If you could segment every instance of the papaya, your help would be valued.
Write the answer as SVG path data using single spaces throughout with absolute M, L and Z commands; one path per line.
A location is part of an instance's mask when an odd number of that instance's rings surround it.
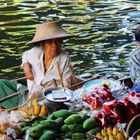
M 66 118 L 73 113 L 71 112 L 69 112 L 69 111 L 65 109 L 63 109 L 53 112 L 53 114 L 55 117 L 56 118 L 60 118 L 61 117 Z
M 86 134 L 82 133 L 73 133 L 72 136 L 72 140 L 86 140 L 87 136 L 86 138 Z
M 56 128 L 57 127 L 57 123 L 53 120 L 44 120 L 39 123 L 45 126 L 45 128 Z
M 79 114 L 81 117 L 83 122 L 90 117 L 86 114 L 80 113 Z
M 76 114 L 73 114 L 71 115 L 64 120 L 65 123 L 67 124 L 71 124 L 78 123 L 82 122 L 82 119 L 80 115 Z
M 64 121 L 65 120 L 61 117 L 59 119 L 58 117 L 55 121 L 57 124 L 58 129 L 59 128 L 63 125 Z
M 90 129 L 94 128 L 98 125 L 97 121 L 93 118 L 90 118 L 86 119 L 83 123 L 83 128 L 86 129 L 90 130 Z
M 82 125 L 78 124 L 70 124 L 72 125 L 68 125 L 69 129 L 69 131 L 73 132 L 76 133 L 74 132 L 79 132 L 83 133 L 84 131 L 84 127 L 83 129 Z
M 65 125 L 62 125 L 61 130 L 63 132 L 69 131 L 69 128 L 67 124 L 63 124 Z
M 42 132 L 45 133 L 47 131 L 51 131 L 55 133 L 56 135 L 58 133 L 57 130 L 53 129 L 46 129 Z
M 55 138 L 55 133 L 51 131 L 47 131 L 41 135 L 39 139 L 40 140 L 54 140 Z
M 98 131 L 99 133 L 100 129 L 99 127 L 95 127 L 95 128 L 90 129 L 87 133 L 96 135 L 97 133 Z
M 51 114 L 47 116 L 47 120 L 54 120 L 55 118 L 53 114 Z
M 70 140 L 72 137 L 72 132 L 68 132 L 64 135 L 62 136 L 64 137 L 60 138 L 64 140 L 69 138 Z
M 39 124 L 39 125 L 32 127 L 29 129 L 30 133 L 29 135 L 34 138 L 37 137 L 39 137 L 40 136 L 42 132 L 45 128 L 43 125 Z

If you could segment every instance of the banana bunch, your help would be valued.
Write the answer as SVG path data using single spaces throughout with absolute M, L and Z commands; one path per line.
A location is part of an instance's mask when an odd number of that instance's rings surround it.
M 47 111 L 47 108 L 45 104 L 42 106 L 39 105 L 35 97 L 33 100 L 33 106 L 34 110 L 33 115 L 37 116 L 42 117 L 45 115 L 46 115 Z
M 118 130 L 118 128 L 116 127 L 112 128 L 114 129 L 107 127 L 109 128 L 105 128 L 101 130 L 101 132 L 96 134 L 97 137 L 102 139 L 105 140 L 126 140 L 126 137 L 125 137 L 123 132 Z M 96 140 L 96 138 L 92 139 L 95 140 Z
M 38 103 L 37 99 L 35 98 L 34 97 L 33 101 L 28 101 L 27 104 L 22 107 L 19 108 L 19 111 L 23 119 L 23 120 L 28 121 L 38 116 L 41 117 L 45 116 L 47 112 L 47 108 L 46 105 L 44 105 L 40 106 Z

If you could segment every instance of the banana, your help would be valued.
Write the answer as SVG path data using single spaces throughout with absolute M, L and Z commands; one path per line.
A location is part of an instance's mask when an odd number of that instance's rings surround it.
M 116 136 L 118 132 L 118 128 L 116 127 L 114 127 L 112 132 L 114 136 Z
M 46 114 L 47 110 L 47 108 L 45 104 L 41 107 L 41 110 L 39 114 L 40 117 L 42 117 Z
M 105 136 L 103 140 L 109 140 L 108 136 Z
M 111 134 L 109 137 L 109 140 L 116 140 L 116 138 L 114 138 Z
M 40 112 L 40 106 L 37 101 L 35 97 L 33 101 L 34 111 L 34 115 L 36 115 L 37 116 Z
M 104 138 L 102 134 L 101 133 L 97 133 L 96 136 L 99 138 L 103 139 Z
M 126 140 L 125 136 L 124 136 L 123 132 L 118 132 L 116 136 L 116 139 L 119 140 Z
M 101 133 L 104 137 L 108 135 L 107 132 L 107 130 L 105 128 L 101 130 Z
M 108 136 L 112 135 L 112 129 L 108 127 L 107 130 L 107 132 Z

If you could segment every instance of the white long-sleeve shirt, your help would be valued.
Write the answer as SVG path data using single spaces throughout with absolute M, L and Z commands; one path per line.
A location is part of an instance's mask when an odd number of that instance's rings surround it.
M 31 89 L 35 90 L 36 94 L 41 94 L 41 97 L 45 89 L 49 88 L 54 87 L 54 84 L 53 79 L 55 79 L 57 83 L 58 86 L 61 86 L 60 76 L 57 68 L 56 63 L 59 62 L 60 71 L 61 71 L 64 83 L 64 86 L 67 87 L 68 87 L 75 83 L 74 82 L 73 76 L 69 66 L 70 66 L 71 61 L 69 55 L 64 51 L 62 51 L 59 55 L 54 58 L 48 70 L 45 72 L 43 61 L 44 52 L 42 47 L 40 46 L 36 46 L 38 47 L 33 47 L 33 48 L 25 52 L 22 57 L 22 67 L 23 63 L 27 63 L 27 62 L 31 64 L 32 71 L 34 76 L 34 82 L 29 80 L 27 80 L 27 83 L 29 91 L 33 90 Z

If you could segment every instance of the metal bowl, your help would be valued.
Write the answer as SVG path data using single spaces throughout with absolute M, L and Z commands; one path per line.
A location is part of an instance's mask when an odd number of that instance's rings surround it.
M 48 100 L 52 102 L 59 102 L 57 103 L 62 102 L 66 102 L 71 100 L 73 96 L 73 92 L 69 89 L 67 88 L 57 87 L 53 87 L 55 88 L 50 88 L 45 91 L 44 93 L 44 97 Z M 64 96 L 67 98 L 63 99 L 65 98 L 59 99 L 55 99 L 53 95 L 52 94 L 53 91 L 57 91 L 58 95 L 60 91 L 61 92 L 65 92 L 63 93 L 67 96 Z

